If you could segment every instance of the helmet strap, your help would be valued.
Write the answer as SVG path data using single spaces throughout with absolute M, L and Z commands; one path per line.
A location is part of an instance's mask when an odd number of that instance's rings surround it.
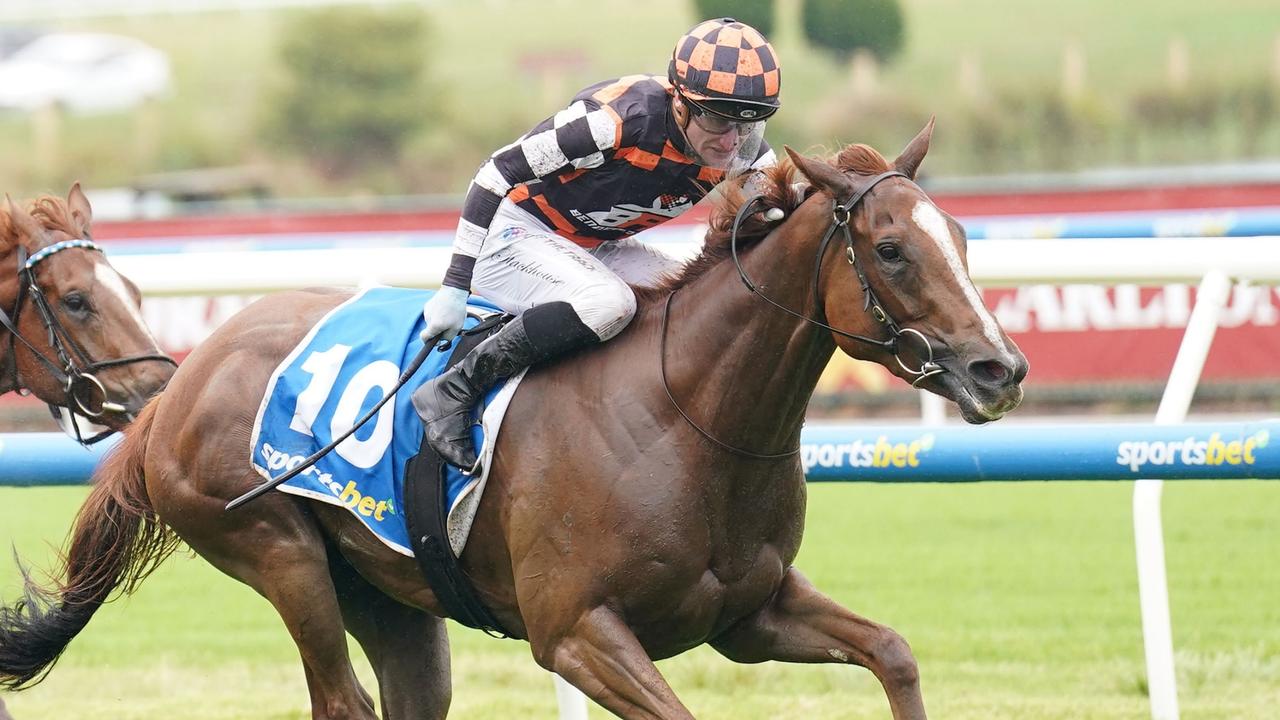
M 685 132 L 691 119 L 690 112 L 687 104 L 677 90 L 671 101 L 671 108 L 673 117 L 678 127 Z
M 671 100 L 671 111 L 685 145 L 685 153 L 701 165 L 704 161 L 697 152 L 688 136 L 687 128 L 691 120 L 691 112 L 686 101 L 681 96 L 677 89 Z

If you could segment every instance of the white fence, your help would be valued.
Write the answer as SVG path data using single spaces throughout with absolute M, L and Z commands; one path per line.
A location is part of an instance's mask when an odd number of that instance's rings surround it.
M 1043 283 L 1150 283 L 1199 282 L 1210 270 L 1218 270 L 1230 278 L 1268 283 L 1280 282 L 1280 236 L 1229 238 L 1121 238 L 1026 240 L 981 240 L 970 242 L 968 253 L 971 275 L 983 287 L 1006 287 Z M 451 252 L 448 247 L 381 247 L 302 250 L 215 251 L 112 256 L 112 263 L 150 295 L 182 295 L 243 294 L 326 285 L 365 285 L 375 283 L 416 287 L 438 287 Z M 698 251 L 693 243 L 664 243 L 659 246 L 671 254 L 688 258 Z
M 1091 284 L 1200 282 L 1196 303 L 1155 419 L 1158 424 L 1173 424 L 1184 420 L 1233 281 L 1280 284 L 1280 236 L 1230 238 L 1114 238 L 1051 240 L 983 240 L 971 242 L 968 252 L 971 274 L 982 287 L 1005 287 L 1040 283 Z M 438 286 L 451 251 L 446 247 L 222 251 L 120 256 L 112 262 L 150 295 L 182 295 L 245 294 L 323 285 L 356 285 L 383 284 L 425 287 Z M 1160 510 L 1162 481 L 1153 479 L 1135 482 L 1134 517 L 1140 593 L 1152 715 L 1155 720 L 1177 720 L 1178 712 Z M 562 718 L 587 718 L 585 697 L 559 680 L 557 686 Z M 690 256 L 698 251 L 694 243 L 672 243 L 662 248 L 673 255 Z M 938 406 L 926 404 L 926 420 Z

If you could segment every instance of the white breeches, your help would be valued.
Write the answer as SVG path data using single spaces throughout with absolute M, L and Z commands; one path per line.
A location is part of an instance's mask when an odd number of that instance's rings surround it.
M 472 290 L 505 311 L 518 314 L 536 305 L 557 301 L 569 302 L 584 323 L 604 341 L 613 337 L 629 323 L 636 311 L 636 299 L 628 283 L 641 286 L 651 285 L 666 275 L 678 273 L 684 263 L 634 238 L 606 242 L 593 250 L 587 250 L 556 234 L 537 219 L 508 200 L 502 200 L 476 262 L 472 282 Z

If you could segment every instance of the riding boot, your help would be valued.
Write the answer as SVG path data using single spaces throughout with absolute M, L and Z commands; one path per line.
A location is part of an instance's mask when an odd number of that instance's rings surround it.
M 600 342 L 599 337 L 582 322 L 569 303 L 555 302 L 533 307 L 478 345 L 459 362 L 444 373 L 422 385 L 411 397 L 413 405 L 424 424 L 427 442 L 449 463 L 467 471 L 475 469 L 477 458 L 471 435 L 471 411 L 484 394 L 499 382 L 530 366 L 552 359 L 572 350 Z

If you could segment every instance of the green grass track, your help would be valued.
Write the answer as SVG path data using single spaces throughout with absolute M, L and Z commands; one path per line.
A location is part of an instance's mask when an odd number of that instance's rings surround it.
M 920 662 L 930 716 L 952 720 L 1149 718 L 1131 526 L 1132 485 L 1127 483 L 1028 483 L 957 486 L 812 485 L 807 536 L 798 564 L 815 582 L 853 610 L 896 628 L 910 641 Z M 310 717 L 301 667 L 287 633 L 265 601 L 195 557 L 175 555 L 132 597 L 102 609 L 44 683 L 27 692 L 3 696 L 17 720 L 48 719 L 302 720 Z M 1184 720 L 1280 717 L 1280 482 L 1176 482 L 1164 487 L 1164 522 L 1180 702 Z M 829 666 L 735 665 L 701 649 L 659 665 L 679 695 L 699 718 L 734 720 L 785 718 L 889 718 L 887 704 L 873 676 L 859 668 Z M 524 643 L 493 640 L 453 625 L 454 718 L 555 718 L 551 677 L 535 666 Z M 84 488 L 0 489 L 0 539 L 8 539 L 27 563 L 44 568 L 86 493 Z M 7 603 L 17 598 L 21 582 L 11 557 L 1 557 L 0 592 Z M 359 672 L 367 688 L 374 689 L 371 671 L 361 658 Z

